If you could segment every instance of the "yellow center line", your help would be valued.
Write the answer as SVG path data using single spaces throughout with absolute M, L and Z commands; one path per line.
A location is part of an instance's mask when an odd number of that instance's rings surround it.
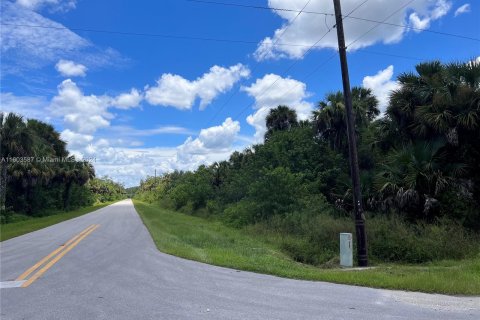
M 56 249 L 48 255 L 39 261 L 34 265 L 28 269 L 18 277 L 15 281 L 19 281 L 24 280 L 33 272 L 47 261 L 69 245 L 73 242 L 78 238 L 87 232 L 95 226 L 96 225 L 91 225 L 85 229 L 81 232 Z
M 82 235 L 69 246 L 50 261 L 42 268 L 38 271 L 30 278 L 22 284 L 23 288 L 27 287 L 35 281 L 42 275 L 57 262 L 67 253 L 80 243 L 80 242 L 99 227 L 99 225 L 93 225 L 95 226 Z

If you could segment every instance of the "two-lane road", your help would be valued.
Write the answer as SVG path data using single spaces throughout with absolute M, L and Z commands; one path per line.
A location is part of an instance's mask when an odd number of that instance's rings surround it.
M 1 243 L 0 280 L 3 286 L 21 286 L 0 289 L 1 319 L 172 319 L 410 319 L 480 319 L 480 298 L 465 298 L 409 293 L 316 282 L 291 280 L 212 266 L 182 259 L 161 253 L 157 250 L 149 234 L 136 212 L 130 200 L 125 200 L 86 215 L 16 238 Z

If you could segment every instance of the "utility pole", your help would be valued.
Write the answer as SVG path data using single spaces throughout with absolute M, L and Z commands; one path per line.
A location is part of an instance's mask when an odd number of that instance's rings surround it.
M 353 196 L 355 216 L 355 221 L 357 244 L 358 265 L 365 268 L 368 264 L 367 247 L 367 242 L 365 226 L 365 219 L 363 211 L 360 183 L 358 159 L 355 129 L 355 121 L 353 113 L 352 100 L 350 85 L 346 50 L 342 16 L 340 0 L 333 0 L 335 12 L 337 34 L 340 60 L 341 64 L 343 85 L 345 105 L 347 120 L 347 131 L 349 147 L 349 157 L 353 190 Z

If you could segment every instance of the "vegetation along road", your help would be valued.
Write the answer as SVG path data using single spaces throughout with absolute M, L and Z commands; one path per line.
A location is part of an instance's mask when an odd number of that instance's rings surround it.
M 456 297 L 402 292 L 317 282 L 294 280 L 234 270 L 182 259 L 159 252 L 130 200 L 125 200 L 85 215 L 44 229 L 2 242 L 1 299 L 1 319 L 247 319 L 390 319 L 478 319 L 480 298 L 474 297 Z

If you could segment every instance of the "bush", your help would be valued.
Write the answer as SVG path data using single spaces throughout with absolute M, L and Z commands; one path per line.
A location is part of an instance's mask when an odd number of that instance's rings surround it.
M 375 216 L 367 219 L 367 232 L 370 260 L 377 263 L 386 262 L 421 263 L 449 259 L 462 259 L 478 253 L 480 249 L 480 243 L 478 235 L 469 233 L 459 224 L 450 220 L 440 220 L 433 224 L 420 223 L 412 224 L 397 216 Z M 297 261 L 314 265 L 322 265 L 337 257 L 339 253 L 339 233 L 344 232 L 354 233 L 354 219 L 349 217 L 333 217 L 328 214 L 311 214 L 298 212 L 282 216 L 277 216 L 248 228 L 253 235 L 262 235 L 269 241 L 280 247 L 284 252 Z M 356 254 L 356 241 L 354 236 L 354 257 Z
M 0 224 L 5 224 L 13 222 L 14 212 L 8 209 L 6 210 L 2 210 L 0 216 Z
M 421 223 L 415 224 L 406 223 L 400 218 L 396 216 L 389 217 L 377 216 L 367 221 L 368 240 L 371 257 L 376 260 L 390 262 L 399 261 L 411 263 L 420 263 L 438 260 L 449 259 L 461 259 L 473 254 L 480 248 L 478 236 L 469 233 L 459 224 L 450 220 L 442 219 L 432 224 Z
M 276 243 L 282 250 L 296 261 L 314 265 L 320 265 L 325 263 L 338 256 L 339 250 L 339 233 L 344 232 L 352 232 L 354 227 L 352 220 L 345 218 L 335 218 L 328 214 L 316 214 L 302 212 L 298 212 L 280 216 L 276 216 L 266 221 L 249 228 L 253 234 L 262 234 L 268 241 Z
M 224 222 L 228 225 L 235 227 L 241 227 L 250 224 L 254 223 L 259 220 L 258 209 L 254 203 L 247 200 L 242 200 L 238 202 L 233 204 L 232 204 L 225 209 L 222 218 Z
M 272 170 L 264 170 L 257 180 L 251 184 L 248 195 L 248 198 L 255 203 L 256 210 L 255 215 L 255 222 L 262 220 L 275 215 L 281 215 L 294 210 L 298 207 L 299 197 L 302 191 L 301 179 L 299 175 L 291 173 L 289 169 L 279 167 Z

